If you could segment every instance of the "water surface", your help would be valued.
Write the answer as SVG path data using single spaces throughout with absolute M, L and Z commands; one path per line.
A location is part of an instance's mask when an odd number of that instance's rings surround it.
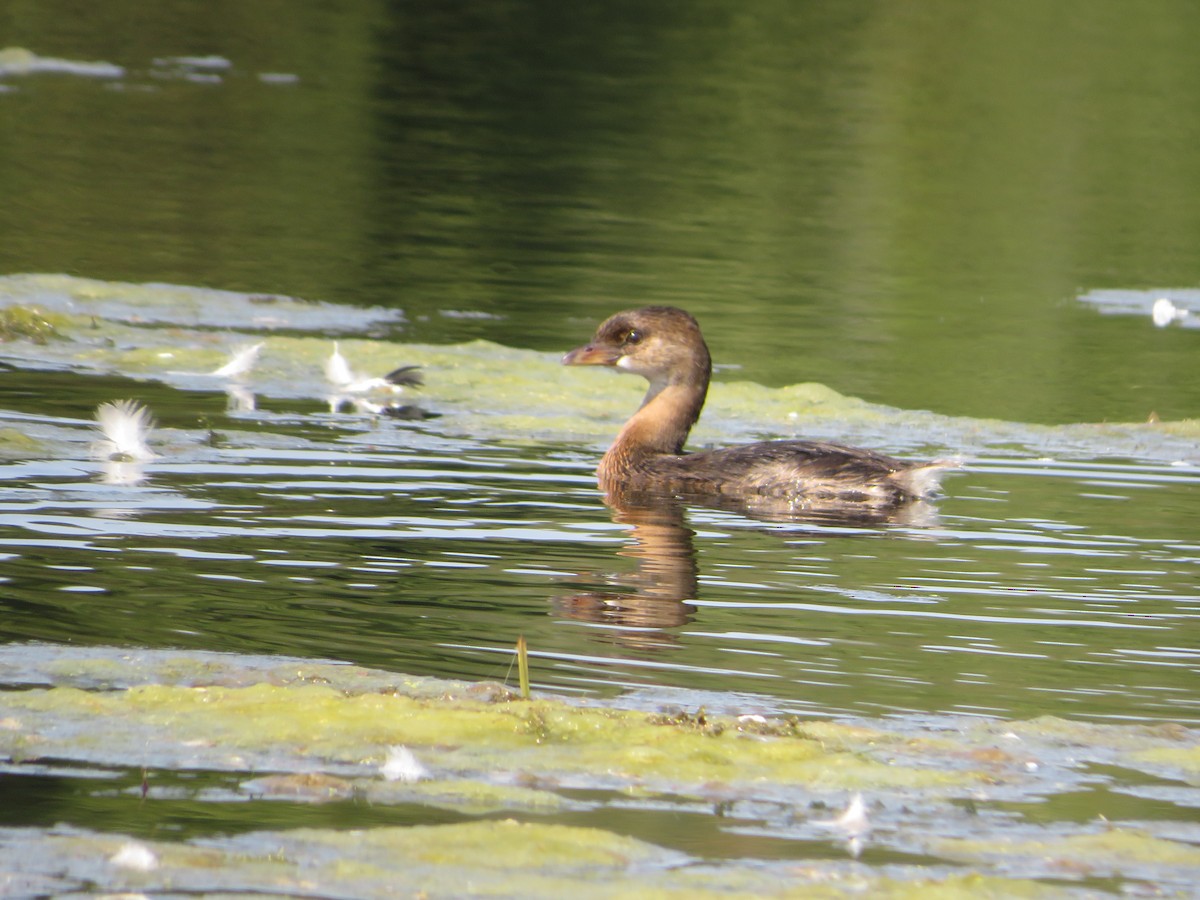
M 888 410 L 821 389 L 774 390 L 743 383 L 720 384 L 699 439 L 719 444 L 748 436 L 843 433 L 891 452 L 966 456 L 944 500 L 880 518 L 795 518 L 683 503 L 639 509 L 607 509 L 591 475 L 597 454 L 638 395 L 634 379 L 562 369 L 551 356 L 479 343 L 438 347 L 362 341 L 341 342 L 359 368 L 379 357 L 424 365 L 428 386 L 391 401 L 411 409 L 404 420 L 330 404 L 321 364 L 333 345 L 324 337 L 267 335 L 256 369 L 236 382 L 209 374 L 235 339 L 189 328 L 123 324 L 169 315 L 172 289 L 106 286 L 61 279 L 23 279 L 9 287 L 47 301 L 102 290 L 123 293 L 134 308 L 105 323 L 86 310 L 52 342 L 23 344 L 24 361 L 3 379 L 7 426 L 39 441 L 35 458 L 18 442 L 5 468 L 7 632 L 16 639 L 288 653 L 443 676 L 502 679 L 518 634 L 528 637 L 540 685 L 582 692 L 699 690 L 772 709 L 834 715 L 968 712 L 1012 717 L 1066 709 L 1091 718 L 1195 721 L 1195 649 L 1188 636 L 1195 613 L 1197 474 L 1194 433 L 1152 425 L 1038 428 Z M 94 459 L 95 428 L 87 419 L 98 397 L 145 396 L 161 417 L 155 459 L 143 464 Z M 784 426 L 779 431 L 721 415 L 742 397 Z M 48 417 L 23 387 L 32 377 L 72 406 Z M 207 316 L 241 308 L 238 295 L 211 295 Z M 581 416 L 574 399 L 583 385 L 594 393 L 598 409 Z M 113 383 L 113 367 L 137 380 Z
M 40 309 L 60 337 L 8 331 L 0 349 L 0 632 L 10 647 L 153 648 L 333 659 L 419 675 L 509 680 L 515 639 L 528 639 L 537 689 L 634 706 L 924 724 L 1057 716 L 1126 728 L 1195 726 L 1200 528 L 1197 212 L 1195 5 L 1173 1 L 1150 7 L 1095 1 L 1036 6 L 729 4 L 578 10 L 527 2 L 471 7 L 371 3 L 335 10 L 318 4 L 258 5 L 235 13 L 186 3 L 30 8 L 8 21 L 0 64 L 0 308 Z M 842 440 L 909 457 L 961 456 L 967 463 L 933 509 L 892 521 L 781 520 L 688 503 L 644 511 L 606 508 L 591 479 L 596 459 L 641 396 L 636 379 L 562 369 L 557 359 L 616 309 L 647 302 L 683 305 L 701 318 L 718 369 L 693 447 L 792 436 Z M 1160 777 L 1095 760 L 1061 767 L 1083 782 L 983 808 L 988 821 L 1014 819 L 1037 840 L 1077 831 L 1100 814 L 1191 847 L 1197 835 L 1158 826 L 1195 817 L 1196 799 L 1176 770 Z M 145 814 L 135 766 L 113 773 L 126 792 L 102 798 L 77 771 L 6 780 L 15 811 L 39 801 L 71 825 L 149 835 L 165 820 L 180 840 L 212 833 L 204 790 Z M 783 824 L 726 826 L 710 809 L 619 810 L 609 801 L 599 825 L 709 858 L 845 855 L 842 845 Z M 365 374 L 418 363 L 427 380 L 401 419 L 333 403 L 320 371 L 334 339 Z M 374 814 L 352 804 L 329 813 L 253 803 L 215 816 L 223 833 L 304 825 L 437 824 L 449 814 L 422 804 Z M 158 418 L 153 461 L 139 466 L 95 458 L 94 408 L 125 396 L 147 402 Z M 1081 877 L 1096 891 L 1186 883 L 1133 866 Z M 265 340 L 259 365 L 240 383 L 210 375 L 237 346 Z M 876 873 L 913 851 L 898 841 L 865 858 Z M 1164 296 L 1180 314 L 1157 327 L 1150 310 Z M 14 812 L 1 823 L 55 838 Z M 1038 870 L 1044 887 L 1072 875 Z

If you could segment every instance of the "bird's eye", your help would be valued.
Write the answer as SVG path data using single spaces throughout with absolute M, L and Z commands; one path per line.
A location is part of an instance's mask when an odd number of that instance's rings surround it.
M 631 329 L 626 335 L 623 343 L 627 345 L 636 345 L 641 341 L 643 336 L 641 332 L 635 329 Z

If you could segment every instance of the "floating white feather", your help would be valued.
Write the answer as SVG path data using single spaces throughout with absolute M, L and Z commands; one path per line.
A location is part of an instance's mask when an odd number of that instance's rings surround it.
M 1180 317 L 1180 311 L 1169 298 L 1162 297 L 1155 300 L 1152 306 L 1151 311 L 1152 320 L 1157 327 L 1164 327 L 1168 325 L 1178 317 Z
M 341 354 L 338 342 L 334 342 L 333 352 L 325 362 L 324 369 L 327 380 L 336 387 L 343 388 L 354 381 L 354 377 L 349 367 L 347 359 Z
M 118 867 L 141 872 L 148 872 L 158 868 L 159 862 L 157 855 L 148 847 L 138 842 L 131 841 L 123 844 L 110 858 L 110 863 Z
M 412 783 L 432 777 L 430 772 L 406 746 L 390 746 L 388 750 L 387 758 L 380 769 L 382 776 L 389 781 L 400 781 L 404 783 Z
M 214 376 L 235 379 L 243 377 L 251 371 L 256 363 L 259 353 L 266 342 L 260 342 L 252 345 L 245 345 L 237 348 L 232 352 L 228 361 L 222 366 L 210 373 Z
M 364 377 L 353 372 L 346 357 L 341 354 L 338 342 L 334 342 L 333 353 L 325 360 L 324 367 L 326 379 L 336 390 L 340 396 L 381 391 L 394 394 L 402 391 L 404 386 L 418 385 L 422 382 L 416 366 L 402 367 L 382 377 Z
M 148 408 L 133 399 L 101 403 L 95 413 L 96 425 L 105 438 L 94 443 L 93 450 L 96 455 L 110 460 L 123 461 L 143 461 L 156 458 L 156 454 L 148 447 L 147 440 L 154 425 L 153 417 Z
M 851 799 L 845 811 L 835 819 L 814 821 L 814 825 L 838 830 L 849 836 L 861 836 L 870 830 L 870 824 L 865 803 L 861 794 L 856 792 Z
M 864 800 L 861 793 L 856 793 L 843 813 L 834 819 L 814 821 L 814 825 L 839 831 L 846 839 L 849 851 L 856 858 L 860 855 L 864 838 L 871 829 L 871 825 Z

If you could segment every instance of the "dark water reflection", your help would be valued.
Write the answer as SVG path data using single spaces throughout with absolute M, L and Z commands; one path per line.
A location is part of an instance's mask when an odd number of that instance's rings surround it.
M 629 527 L 628 544 L 617 555 L 635 560 L 636 568 L 632 574 L 609 576 L 610 589 L 584 591 L 557 598 L 556 605 L 565 616 L 616 629 L 614 639 L 631 648 L 661 646 L 662 641 L 672 639 L 668 630 L 689 623 L 694 609 L 687 603 L 697 598 L 698 574 L 693 531 L 685 525 L 683 504 L 665 497 L 661 502 L 613 507 L 613 521 Z
M 688 505 L 727 510 L 765 522 L 836 529 L 851 535 L 854 528 L 916 523 L 927 528 L 936 524 L 936 509 L 932 502 L 915 502 L 896 508 L 871 508 L 859 503 L 824 509 L 797 510 L 769 498 L 695 497 L 643 494 L 608 494 L 604 497 L 615 523 L 629 527 L 628 543 L 617 555 L 635 560 L 634 573 L 609 575 L 610 589 L 579 592 L 559 598 L 559 608 L 568 616 L 618 629 L 616 639 L 626 646 L 655 645 L 667 637 L 662 630 L 687 624 L 694 617 L 692 602 L 699 599 L 700 574 L 695 543 L 696 533 L 686 523 Z

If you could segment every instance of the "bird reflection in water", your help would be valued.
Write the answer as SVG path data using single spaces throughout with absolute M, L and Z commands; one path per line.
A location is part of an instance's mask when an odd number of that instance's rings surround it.
M 605 576 L 611 588 L 576 592 L 556 598 L 555 604 L 559 612 L 569 617 L 616 627 L 614 634 L 622 644 L 644 647 L 665 647 L 675 643 L 675 636 L 662 630 L 684 625 L 694 614 L 694 608 L 686 603 L 697 596 L 698 570 L 693 542 L 694 532 L 684 524 L 684 505 L 673 497 L 623 499 L 618 503 L 609 495 L 608 500 L 614 522 L 630 527 L 629 540 L 617 555 L 634 559 L 637 566 L 632 573 Z
M 691 506 L 719 509 L 774 525 L 794 525 L 797 530 L 837 529 L 840 536 L 859 528 L 864 536 L 885 525 L 924 529 L 938 525 L 937 510 L 933 503 L 918 501 L 889 508 L 865 507 L 861 504 L 797 505 L 766 497 L 741 498 L 609 491 L 604 496 L 614 522 L 629 527 L 628 541 L 616 554 L 636 561 L 634 572 L 604 576 L 608 586 L 604 589 L 580 591 L 558 596 L 553 603 L 561 615 L 610 627 L 604 638 L 630 647 L 666 650 L 679 642 L 672 629 L 690 622 L 697 610 L 689 601 L 699 598 L 699 569 L 694 542 L 695 533 L 686 523 L 685 510 Z

